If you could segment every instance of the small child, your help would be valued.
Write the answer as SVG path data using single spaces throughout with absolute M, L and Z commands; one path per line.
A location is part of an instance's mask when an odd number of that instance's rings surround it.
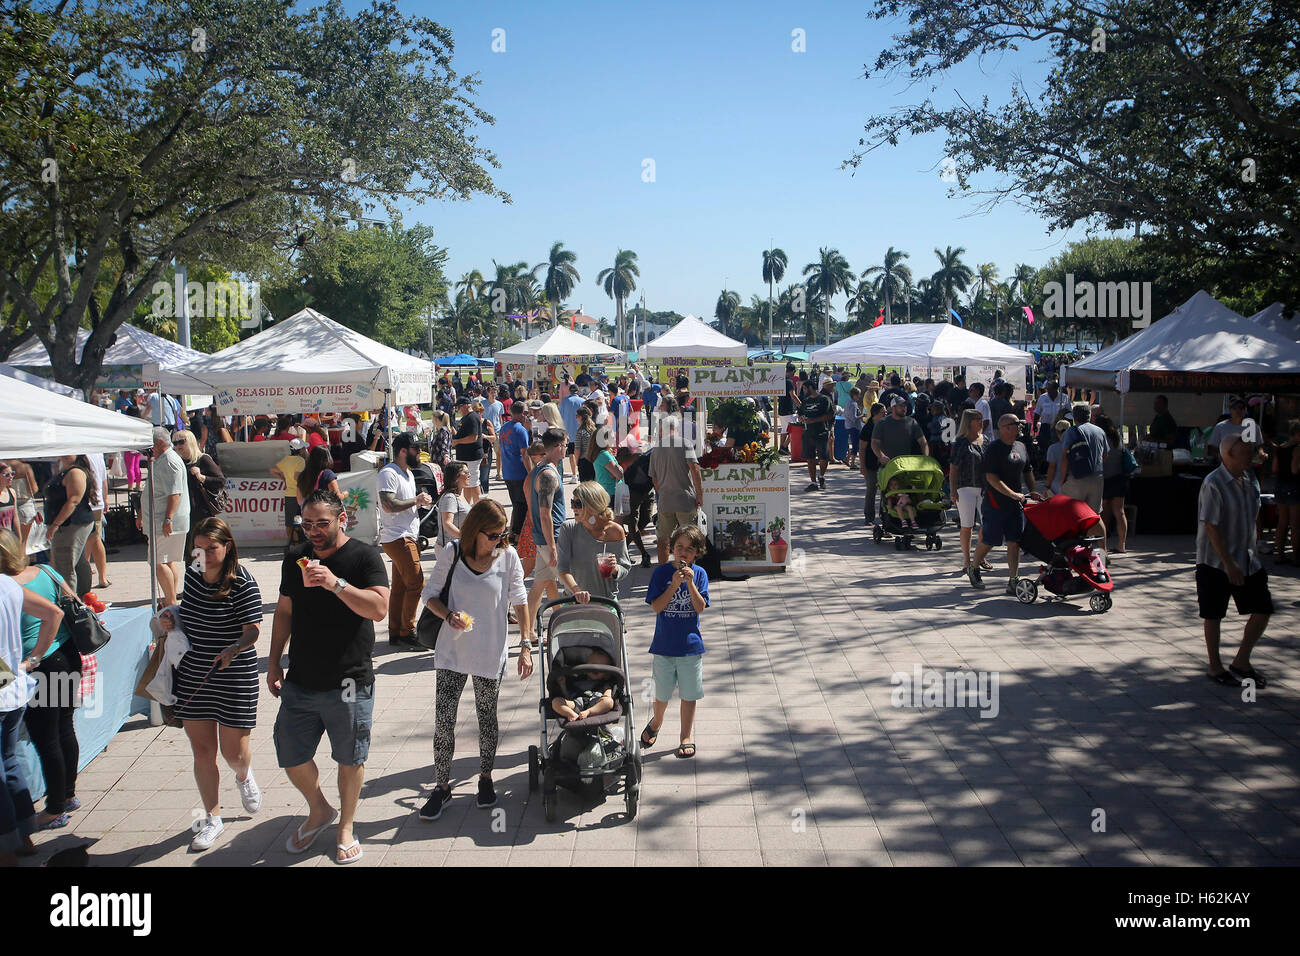
M 652 717 L 639 739 L 644 748 L 652 747 L 658 736 L 674 686 L 678 689 L 681 702 L 680 744 L 674 755 L 679 758 L 694 758 L 697 749 L 692 740 L 697 703 L 702 697 L 702 659 L 705 649 L 700 632 L 699 615 L 709 605 L 707 572 L 693 563 L 706 549 L 706 538 L 697 526 L 678 527 L 670 537 L 671 560 L 655 569 L 648 583 L 645 600 L 656 611 L 656 628 L 651 647 L 655 693 Z
M 551 705 L 554 713 L 569 720 L 582 720 L 609 712 L 614 706 L 612 677 L 605 672 L 580 671 L 578 675 L 569 679 L 568 684 L 571 689 L 578 692 L 574 699 L 568 699 L 558 696 L 552 698 Z M 600 649 L 593 649 L 586 663 L 590 665 L 613 665 L 612 659 Z
M 898 494 L 893 499 L 893 505 L 904 527 L 915 529 L 920 528 L 916 522 L 916 510 L 908 494 Z M 888 484 L 887 491 L 896 491 L 902 487 L 901 477 L 894 477 Z
M 847 438 L 847 451 L 844 463 L 847 467 L 857 468 L 857 454 L 861 431 L 862 405 L 861 407 L 862 391 L 854 386 L 849 392 L 849 400 L 843 408 L 843 415 Z

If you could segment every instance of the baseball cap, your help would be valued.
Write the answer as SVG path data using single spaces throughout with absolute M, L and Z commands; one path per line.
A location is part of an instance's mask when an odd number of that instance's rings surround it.
M 290 451 L 296 451 L 300 450 L 306 446 L 306 444 L 302 439 L 294 438 L 289 440 L 288 444 Z
M 1245 408 L 1248 406 L 1245 398 L 1238 396 L 1231 399 L 1229 403 L 1229 408 L 1238 407 Z
M 464 406 L 468 406 L 472 404 L 469 396 L 462 394 L 456 399 L 456 407 Z
M 891 399 L 890 403 L 891 407 L 898 405 L 906 405 L 907 401 L 903 397 L 898 395 L 894 395 Z

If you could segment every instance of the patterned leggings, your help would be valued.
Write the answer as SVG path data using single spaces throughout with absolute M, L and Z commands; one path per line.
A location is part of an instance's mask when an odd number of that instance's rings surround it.
M 467 678 L 466 674 L 440 668 L 436 673 L 436 696 L 434 742 L 435 781 L 438 786 L 445 787 L 449 784 L 451 766 L 455 747 L 455 727 L 459 702 Z M 497 704 L 501 680 L 473 676 L 475 703 L 479 728 L 480 774 L 490 774 L 493 768 L 499 738 L 498 733 Z

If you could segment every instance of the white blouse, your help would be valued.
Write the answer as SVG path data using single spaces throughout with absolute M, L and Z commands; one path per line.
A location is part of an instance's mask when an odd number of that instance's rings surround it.
M 492 679 L 500 678 L 507 661 L 509 644 L 507 615 L 510 606 L 525 605 L 527 601 L 522 564 L 516 550 L 507 546 L 496 557 L 487 571 L 477 575 L 462 559 L 457 561 L 447 604 L 450 611 L 468 613 L 473 619 L 473 627 L 467 631 L 458 630 L 445 623 L 440 630 L 435 655 L 435 668 Z M 453 561 L 456 545 L 448 544 L 440 552 L 423 590 L 421 599 L 424 604 L 440 595 Z

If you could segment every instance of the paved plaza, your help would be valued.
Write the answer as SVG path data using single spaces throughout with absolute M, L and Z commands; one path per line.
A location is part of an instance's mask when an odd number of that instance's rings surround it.
M 495 771 L 499 813 L 474 807 L 477 737 L 471 695 L 461 699 L 452 799 L 440 820 L 426 825 L 415 816 L 432 778 L 433 656 L 390 651 L 384 624 L 377 624 L 375 725 L 356 831 L 366 853 L 359 865 L 1004 865 L 1275 865 L 1300 863 L 1300 653 L 1296 639 L 1300 581 L 1295 569 L 1270 570 L 1277 612 L 1252 661 L 1270 680 L 1254 702 L 1208 681 L 1194 591 L 1191 537 L 1130 536 L 1131 553 L 1113 558 L 1114 608 L 1098 616 L 1083 601 L 1025 606 L 1002 594 L 1006 573 L 995 550 L 988 591 L 974 592 L 960 575 L 956 528 L 948 526 L 943 551 L 900 554 L 863 532 L 860 477 L 833 466 L 824 493 L 792 493 L 792 561 L 787 574 L 712 584 L 712 607 L 703 614 L 705 692 L 696 729 L 697 759 L 674 759 L 678 727 L 675 699 L 655 747 L 646 753 L 638 818 L 626 821 L 621 796 L 594 807 L 562 791 L 558 821 L 546 824 L 540 795 L 527 792 L 527 747 L 538 740 L 539 678 L 520 683 L 510 663 L 500 700 L 501 742 Z M 67 830 L 38 835 L 39 863 L 54 850 L 93 839 L 92 866 L 334 866 L 332 838 L 303 857 L 289 856 L 283 844 L 305 813 L 305 803 L 276 765 L 271 731 L 278 703 L 263 687 L 253 744 L 264 807 L 252 818 L 242 810 L 229 768 L 221 765 L 225 835 L 205 854 L 187 851 L 199 802 L 185 733 L 134 717 L 78 778 L 82 807 Z M 946 673 L 969 669 L 998 679 L 995 707 L 896 707 L 893 674 Z M 643 600 L 649 570 L 635 569 L 622 588 L 638 726 L 645 724 L 653 618 Z M 125 606 L 148 602 L 142 546 L 114 555 L 106 598 Z M 281 555 L 263 549 L 242 556 L 261 586 L 267 612 L 259 648 L 266 654 Z M 1233 613 L 1225 623 L 1225 662 L 1237 646 L 1241 625 Z M 327 744 L 320 753 L 326 796 L 338 802 Z

